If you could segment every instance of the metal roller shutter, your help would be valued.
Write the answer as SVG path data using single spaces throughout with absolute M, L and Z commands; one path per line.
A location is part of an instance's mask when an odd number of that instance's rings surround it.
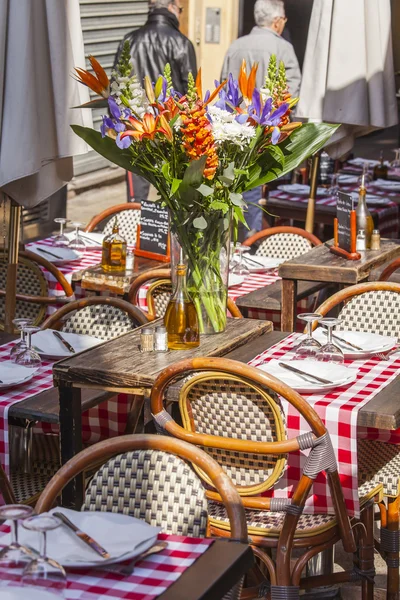
M 119 43 L 126 33 L 144 24 L 147 18 L 148 10 L 148 0 L 79 0 L 85 52 L 86 57 L 91 54 L 95 56 L 110 75 L 114 59 Z M 74 159 L 74 174 L 78 175 L 94 171 L 111 165 L 94 151 Z M 99 129 L 101 117 L 105 110 L 93 110 L 93 116 L 94 126 Z M 86 69 L 90 69 L 90 65 L 87 59 Z

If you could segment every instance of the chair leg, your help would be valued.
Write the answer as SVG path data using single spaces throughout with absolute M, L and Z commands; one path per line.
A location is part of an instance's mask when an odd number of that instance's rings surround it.
M 386 527 L 381 526 L 381 549 L 384 553 L 387 566 L 387 600 L 399 600 L 400 596 L 399 589 L 399 567 L 400 563 L 399 558 L 400 542 L 399 521 L 400 497 L 398 496 L 395 498 L 387 498 L 388 505 L 387 508 L 387 520 Z
M 361 583 L 362 595 L 362 600 L 374 600 L 374 576 L 375 572 L 374 563 L 374 504 L 372 503 L 362 510 L 360 519 L 365 528 L 365 534 L 360 536 L 359 559 L 359 563 L 358 568 L 362 575 Z

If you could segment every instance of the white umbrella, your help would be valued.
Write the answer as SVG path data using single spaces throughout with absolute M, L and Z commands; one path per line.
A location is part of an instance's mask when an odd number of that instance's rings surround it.
M 14 313 L 16 266 L 18 255 L 18 235 L 21 207 L 34 207 L 62 187 L 72 178 L 73 172 L 72 156 L 87 152 L 87 145 L 70 130 L 70 124 L 75 123 L 91 127 L 91 112 L 71 108 L 89 101 L 88 90 L 77 84 L 71 76 L 74 65 L 84 65 L 83 41 L 78 0 L 0 0 L 0 191 L 12 200 L 9 243 L 9 264 L 7 276 L 6 323 L 8 330 Z
M 367 134 L 375 129 L 390 127 L 398 122 L 391 33 L 391 13 L 390 0 L 314 0 L 313 9 L 309 29 L 300 96 L 296 117 L 342 124 L 326 146 L 327 151 L 334 159 L 343 156 L 352 149 L 356 137 Z

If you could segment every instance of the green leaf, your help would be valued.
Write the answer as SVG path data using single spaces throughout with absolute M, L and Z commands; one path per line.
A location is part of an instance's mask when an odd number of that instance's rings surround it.
M 184 175 L 183 181 L 184 186 L 190 186 L 196 188 L 200 186 L 202 182 L 205 165 L 207 160 L 207 156 L 203 156 L 199 159 L 191 162 L 187 168 Z
M 210 207 L 212 210 L 219 211 L 219 210 L 223 212 L 223 214 L 226 214 L 227 213 L 229 209 L 229 205 L 228 205 L 224 202 L 218 200 L 214 200 L 210 205 Z
M 301 164 L 305 159 L 314 154 L 321 149 L 335 132 L 340 125 L 323 123 L 306 123 L 297 129 L 283 142 L 279 145 L 285 158 L 283 167 L 277 160 L 275 151 L 267 151 L 261 154 L 257 162 L 261 169 L 259 176 L 256 176 L 256 172 L 253 172 L 243 191 L 246 191 L 274 180 L 291 171 Z
M 175 194 L 179 188 L 182 181 L 183 180 L 174 178 L 172 182 L 171 188 L 170 193 L 171 191 L 171 196 L 175 195 Z
M 229 197 L 233 205 L 241 207 L 245 206 L 245 202 L 244 202 L 242 194 L 231 192 L 229 195 Z
M 234 162 L 231 162 L 225 169 L 222 176 L 221 175 L 220 179 L 224 184 L 231 185 L 234 181 L 235 177 L 234 168 Z
M 237 221 L 241 222 L 243 224 L 248 228 L 249 228 L 247 224 L 246 220 L 244 216 L 243 209 L 240 207 L 235 206 L 233 210 L 234 217 L 235 217 Z
M 235 168 L 234 171 L 235 176 L 243 175 L 247 175 L 248 171 L 247 169 L 239 169 Z
M 75 106 L 71 108 L 75 108 L 103 108 L 108 108 L 108 100 L 105 98 L 101 98 L 93 100 L 92 100 L 79 106 Z
M 203 215 L 193 220 L 193 226 L 198 229 L 203 230 L 207 228 L 207 222 Z
M 160 75 L 156 82 L 154 90 L 155 96 L 157 98 L 158 98 L 162 91 L 163 81 L 163 77 L 161 76 Z
M 207 197 L 213 194 L 214 193 L 214 189 L 211 187 L 206 185 L 206 184 L 202 184 L 196 189 L 203 195 L 201 196 Z
M 164 162 L 162 167 L 161 171 L 163 175 L 167 181 L 170 181 L 170 165 L 168 162 Z

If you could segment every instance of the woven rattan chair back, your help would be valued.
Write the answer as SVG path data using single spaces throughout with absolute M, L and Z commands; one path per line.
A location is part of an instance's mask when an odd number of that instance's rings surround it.
M 172 283 L 170 279 L 160 279 L 151 284 L 147 291 L 146 295 L 148 311 L 150 317 L 158 318 L 163 317 L 167 308 L 172 292 Z
M 262 442 L 272 442 L 287 439 L 283 415 L 278 397 L 269 391 L 242 379 L 222 373 L 207 372 L 194 375 L 182 387 L 179 398 L 179 405 L 184 428 L 188 431 L 217 436 Z M 262 493 L 274 485 L 281 476 L 286 464 L 286 457 L 261 455 L 203 447 L 223 468 L 243 495 L 254 495 Z M 209 481 L 199 469 L 198 472 L 208 485 Z
M 369 332 L 400 338 L 400 284 L 389 282 L 370 282 L 349 287 L 335 294 L 315 310 L 324 315 L 328 313 L 335 307 L 344 303 L 338 315 L 341 320 L 340 328 L 354 331 Z
M 274 227 L 258 232 L 246 240 L 243 244 L 247 246 L 257 245 L 256 254 L 262 256 L 266 256 L 276 258 L 283 258 L 287 260 L 294 258 L 308 252 L 313 246 L 321 244 L 321 241 L 315 236 L 299 228 L 291 227 Z
M 105 225 L 103 229 L 103 234 L 108 235 L 112 233 L 112 229 L 115 221 L 115 217 L 117 217 L 120 233 L 127 242 L 129 244 L 135 244 L 137 237 L 137 228 L 140 223 L 140 210 L 124 210 L 111 217 L 109 221 Z
M 25 258 L 20 256 L 18 261 L 17 280 L 16 290 L 18 294 L 23 294 L 31 296 L 48 296 L 48 284 L 40 268 L 33 262 Z M 15 318 L 30 318 L 35 326 L 43 322 L 46 314 L 46 306 L 18 300 L 16 300 Z M 7 262 L 0 261 L 0 289 L 6 289 L 6 284 Z M 4 330 L 5 308 L 5 298 L 0 296 L 0 330 Z

